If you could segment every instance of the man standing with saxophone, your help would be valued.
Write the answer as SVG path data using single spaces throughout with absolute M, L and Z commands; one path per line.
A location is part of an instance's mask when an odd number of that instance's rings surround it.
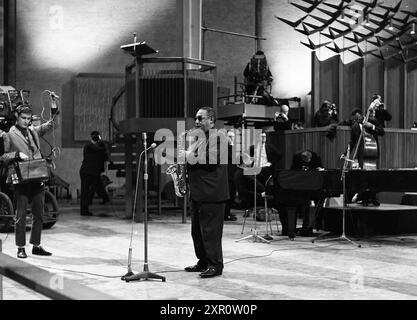
M 190 189 L 191 207 L 191 232 L 196 256 L 198 259 L 197 265 L 186 267 L 184 271 L 191 272 L 200 272 L 200 277 L 205 278 L 215 277 L 221 275 L 223 270 L 222 237 L 226 202 L 229 198 L 229 192 L 227 168 L 227 138 L 226 131 L 219 130 L 216 134 L 210 133 L 210 129 L 215 129 L 216 115 L 213 108 L 206 107 L 198 109 L 195 119 L 195 125 L 196 129 L 193 133 L 199 131 L 199 139 L 185 151 Z M 203 158 L 199 157 L 200 161 L 193 165 L 194 161 L 189 161 L 199 150 L 205 150 L 205 155 L 202 151 Z M 220 157 L 225 155 L 219 151 L 222 146 L 226 147 L 226 161 L 220 161 Z

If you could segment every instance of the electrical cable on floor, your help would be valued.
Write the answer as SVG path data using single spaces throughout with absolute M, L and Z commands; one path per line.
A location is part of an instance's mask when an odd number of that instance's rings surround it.
M 338 243 L 328 245 L 324 246 L 319 246 L 311 247 L 313 246 L 303 247 L 292 247 L 273 250 L 269 253 L 264 255 L 256 256 L 250 256 L 234 259 L 230 261 L 224 263 L 224 265 L 232 263 L 239 261 L 252 259 L 263 258 L 271 256 L 276 252 L 294 250 L 312 250 L 333 247 L 340 244 Z M 49 266 L 37 265 L 39 267 L 46 269 L 52 269 L 67 272 L 81 274 L 90 275 L 98 277 L 113 279 L 122 277 L 120 275 L 114 276 L 100 274 L 75 270 L 58 268 Z M 183 268 L 176 270 L 164 270 L 158 271 L 155 273 L 169 273 L 184 272 Z M 353 248 L 347 250 L 356 250 L 359 248 L 355 248 L 351 247 Z M 117 260 L 114 261 L 118 261 L 120 265 L 125 266 Z M 342 249 L 346 251 L 346 248 Z
M 116 276 L 112 276 L 100 274 L 92 273 L 83 271 L 79 271 L 75 270 L 65 269 L 53 267 L 40 265 L 35 265 L 38 267 L 46 269 L 50 269 L 62 271 L 73 273 L 83 274 L 95 276 L 105 278 L 119 278 L 123 275 Z

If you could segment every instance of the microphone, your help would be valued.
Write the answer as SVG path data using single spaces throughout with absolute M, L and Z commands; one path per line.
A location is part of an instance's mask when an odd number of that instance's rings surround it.
M 141 152 L 140 156 L 142 156 L 145 151 L 147 151 L 151 149 L 155 149 L 157 145 L 156 143 L 152 143 L 151 145 Z

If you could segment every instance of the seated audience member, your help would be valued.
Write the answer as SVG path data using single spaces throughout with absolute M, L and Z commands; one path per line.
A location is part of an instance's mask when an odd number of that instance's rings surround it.
M 274 125 L 274 130 L 277 131 L 291 130 L 292 128 L 292 122 L 289 118 L 288 113 L 289 115 L 289 107 L 286 105 L 282 105 L 280 108 L 281 110 L 275 114 Z
M 310 221 L 310 201 L 299 200 L 302 202 L 296 206 L 296 212 L 289 214 L 288 210 L 288 206 L 282 204 L 278 204 L 278 211 L 282 226 L 282 235 L 287 235 L 292 241 L 296 234 L 296 230 L 297 216 L 300 215 L 303 217 L 303 224 L 301 229 L 299 230 L 298 235 L 303 236 L 311 236 L 313 233 L 312 221 Z M 305 150 L 296 154 L 295 154 L 292 161 L 291 170 L 309 170 L 321 168 L 322 164 L 321 158 L 314 152 L 309 150 Z
M 339 120 L 337 112 L 336 107 L 335 105 L 326 100 L 323 103 L 319 110 L 315 113 L 313 126 L 316 127 L 323 127 L 328 126 L 332 124 L 337 124 Z

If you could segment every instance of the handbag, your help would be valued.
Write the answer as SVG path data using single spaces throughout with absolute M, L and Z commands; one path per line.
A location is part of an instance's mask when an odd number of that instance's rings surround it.
M 43 182 L 49 180 L 51 175 L 51 166 L 46 159 L 37 159 L 28 161 L 16 162 L 9 167 L 8 183 L 16 184 L 20 184 L 34 182 Z

